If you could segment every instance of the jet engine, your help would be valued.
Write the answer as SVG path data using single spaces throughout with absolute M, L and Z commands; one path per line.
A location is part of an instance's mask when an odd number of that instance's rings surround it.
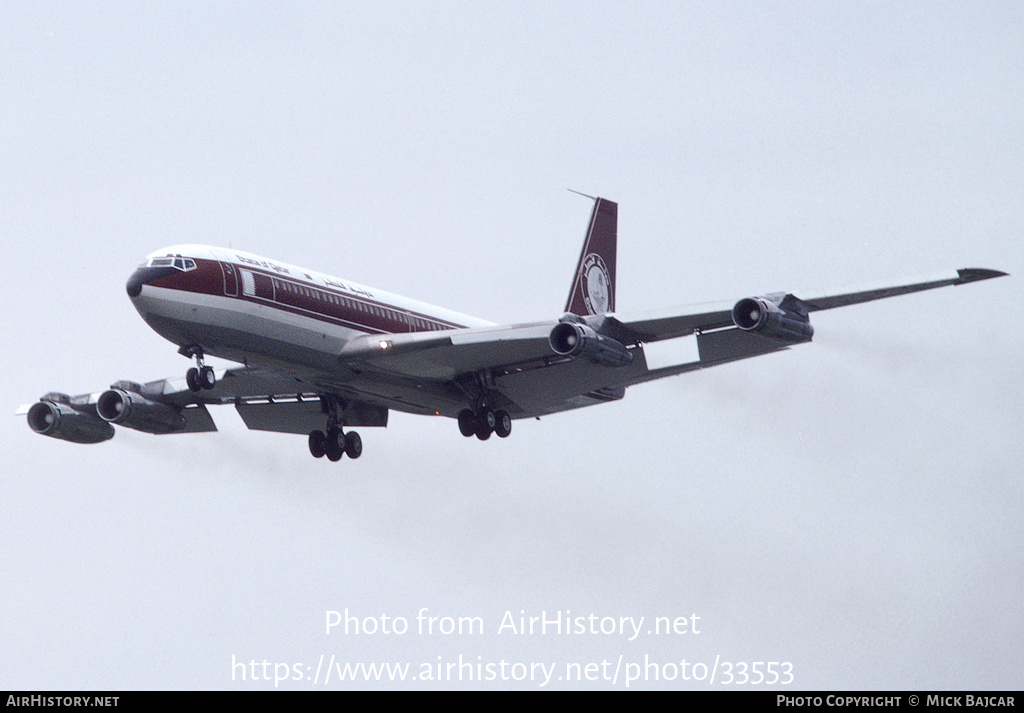
M 617 341 L 599 334 L 587 325 L 569 322 L 561 322 L 553 328 L 549 336 L 549 343 L 553 351 L 560 356 L 582 357 L 598 364 L 617 367 L 631 364 L 634 355 L 622 344 Z
M 40 434 L 77 443 L 97 443 L 113 438 L 115 431 L 113 426 L 89 412 L 78 410 L 71 405 L 65 396 L 50 394 L 31 406 L 27 413 L 27 421 L 33 431 Z
M 185 419 L 179 411 L 168 405 L 150 400 L 135 392 L 120 388 L 113 388 L 99 395 L 96 405 L 97 414 L 105 421 L 152 434 L 174 432 L 184 427 Z
M 767 296 L 747 298 L 738 301 L 732 311 L 732 318 L 737 327 L 745 331 L 755 332 L 763 336 L 789 343 L 798 343 L 811 341 L 814 331 L 809 321 L 805 306 L 794 297 L 787 295 L 777 301 Z M 783 306 L 791 308 L 784 310 Z

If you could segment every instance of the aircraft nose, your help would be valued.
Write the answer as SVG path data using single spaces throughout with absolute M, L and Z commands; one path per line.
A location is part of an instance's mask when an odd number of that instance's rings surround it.
M 141 270 L 137 269 L 130 277 L 126 284 L 126 290 L 128 295 L 133 298 L 138 296 L 141 292 L 143 282 L 140 275 Z
M 139 268 L 132 273 L 126 285 L 127 294 L 132 298 L 136 297 L 141 293 L 142 285 L 147 281 L 145 273 L 147 272 L 147 268 Z
M 130 277 L 126 284 L 126 290 L 129 297 L 133 298 L 138 297 L 142 290 L 142 286 L 175 272 L 174 267 L 157 267 L 143 266 L 135 270 Z

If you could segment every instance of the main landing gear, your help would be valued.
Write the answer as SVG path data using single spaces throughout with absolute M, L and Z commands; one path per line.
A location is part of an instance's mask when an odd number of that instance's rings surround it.
M 489 439 L 492 433 L 504 439 L 511 434 L 512 421 L 510 415 L 504 410 L 493 410 L 490 405 L 495 393 L 494 375 L 486 370 L 476 373 L 459 384 L 474 407 L 461 410 L 457 417 L 459 429 L 462 435 L 468 438 L 475 435 L 481 441 Z
M 362 450 L 362 442 L 358 432 L 352 431 L 345 433 L 342 429 L 342 415 L 344 411 L 344 404 L 338 397 L 327 395 L 321 395 L 321 407 L 327 418 L 327 426 L 326 431 L 314 430 L 309 433 L 308 442 L 310 452 L 314 458 L 320 458 L 326 455 L 329 461 L 336 462 L 346 455 L 353 460 L 361 456 Z
M 468 409 L 462 410 L 458 416 L 458 423 L 461 434 L 466 437 L 476 436 L 479 440 L 487 440 L 493 433 L 502 438 L 506 438 L 510 435 L 512 423 L 511 418 L 507 412 L 503 410 L 494 411 L 487 407 L 481 407 L 475 411 Z
M 352 459 L 358 458 L 362 452 L 362 445 L 361 438 L 357 432 L 353 431 L 345 433 L 338 427 L 329 427 L 326 433 L 320 430 L 314 430 L 310 432 L 308 440 L 310 453 L 316 458 L 320 458 L 326 455 L 329 461 L 335 462 L 339 460 L 346 454 Z
M 196 359 L 197 367 L 190 368 L 186 374 L 186 382 L 190 391 L 195 392 L 212 389 L 216 384 L 216 378 L 213 367 L 207 366 L 204 364 L 202 348 L 197 347 L 183 347 L 179 352 L 186 356 L 193 357 Z

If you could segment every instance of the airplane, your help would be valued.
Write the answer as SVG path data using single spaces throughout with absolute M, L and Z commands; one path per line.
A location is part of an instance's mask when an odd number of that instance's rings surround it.
M 114 424 L 152 434 L 191 433 L 217 431 L 207 406 L 233 404 L 248 429 L 306 435 L 311 456 L 334 461 L 361 456 L 363 443 L 355 427 L 386 427 L 389 411 L 454 418 L 463 437 L 509 437 L 514 421 L 622 399 L 628 386 L 779 351 L 813 340 L 810 313 L 909 293 L 1003 276 L 1005 272 L 969 267 L 928 276 L 821 292 L 776 292 L 720 302 L 634 313 L 616 311 L 617 202 L 590 196 L 594 204 L 563 315 L 550 321 L 500 325 L 331 276 L 237 250 L 199 245 L 175 245 L 151 253 L 127 280 L 127 294 L 145 322 L 196 364 L 182 377 L 147 382 L 118 381 L 105 391 L 74 396 L 53 392 L 18 410 L 36 433 L 77 443 L 98 443 L 114 437 Z M 203 360 L 210 355 L 241 364 L 218 373 Z

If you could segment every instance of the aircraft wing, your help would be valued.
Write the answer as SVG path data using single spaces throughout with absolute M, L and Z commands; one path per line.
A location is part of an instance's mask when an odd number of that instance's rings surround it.
M 732 316 L 735 306 L 748 300 L 716 302 L 630 314 L 615 313 L 512 326 L 463 329 L 443 332 L 362 336 L 348 343 L 339 356 L 339 366 L 356 371 L 365 388 L 392 378 L 392 393 L 400 394 L 397 408 L 418 406 L 420 412 L 452 415 L 464 406 L 466 393 L 472 391 L 472 375 L 485 372 L 494 382 L 487 387 L 505 398 L 502 405 L 517 417 L 549 413 L 620 397 L 627 386 L 675 374 L 784 350 L 811 339 L 809 312 L 1000 276 L 1002 272 L 980 269 L 962 269 L 926 276 L 836 289 L 770 294 L 752 298 L 784 318 L 761 327 L 740 329 Z M 612 340 L 626 355 L 610 362 L 597 352 L 569 356 L 553 351 L 552 330 L 562 324 L 577 324 L 590 329 L 594 338 Z M 416 385 L 402 392 L 400 382 Z M 462 387 L 444 392 L 443 384 Z
M 217 430 L 207 406 L 233 404 L 248 429 L 303 434 L 322 427 L 325 418 L 319 394 L 323 383 L 312 374 L 293 376 L 261 368 L 237 367 L 216 371 L 217 380 L 213 389 L 191 392 L 184 377 L 163 379 L 142 384 L 129 381 L 118 381 L 105 391 L 75 396 L 54 392 L 45 395 L 37 403 L 21 405 L 15 414 L 26 416 L 32 431 L 79 443 L 93 443 L 107 440 L 114 435 L 112 423 L 153 434 L 213 432 Z M 352 426 L 387 426 L 388 409 L 378 404 L 351 399 L 346 405 L 346 424 Z
M 648 342 L 669 339 L 692 334 L 696 331 L 715 330 L 733 325 L 732 310 L 736 301 L 710 303 L 631 314 L 611 314 L 605 317 L 604 331 L 618 340 Z M 1000 271 L 977 268 L 967 268 L 899 280 L 877 282 L 829 290 L 808 290 L 775 294 L 793 297 L 805 306 L 807 312 L 836 308 L 941 287 L 962 284 L 1007 275 Z

